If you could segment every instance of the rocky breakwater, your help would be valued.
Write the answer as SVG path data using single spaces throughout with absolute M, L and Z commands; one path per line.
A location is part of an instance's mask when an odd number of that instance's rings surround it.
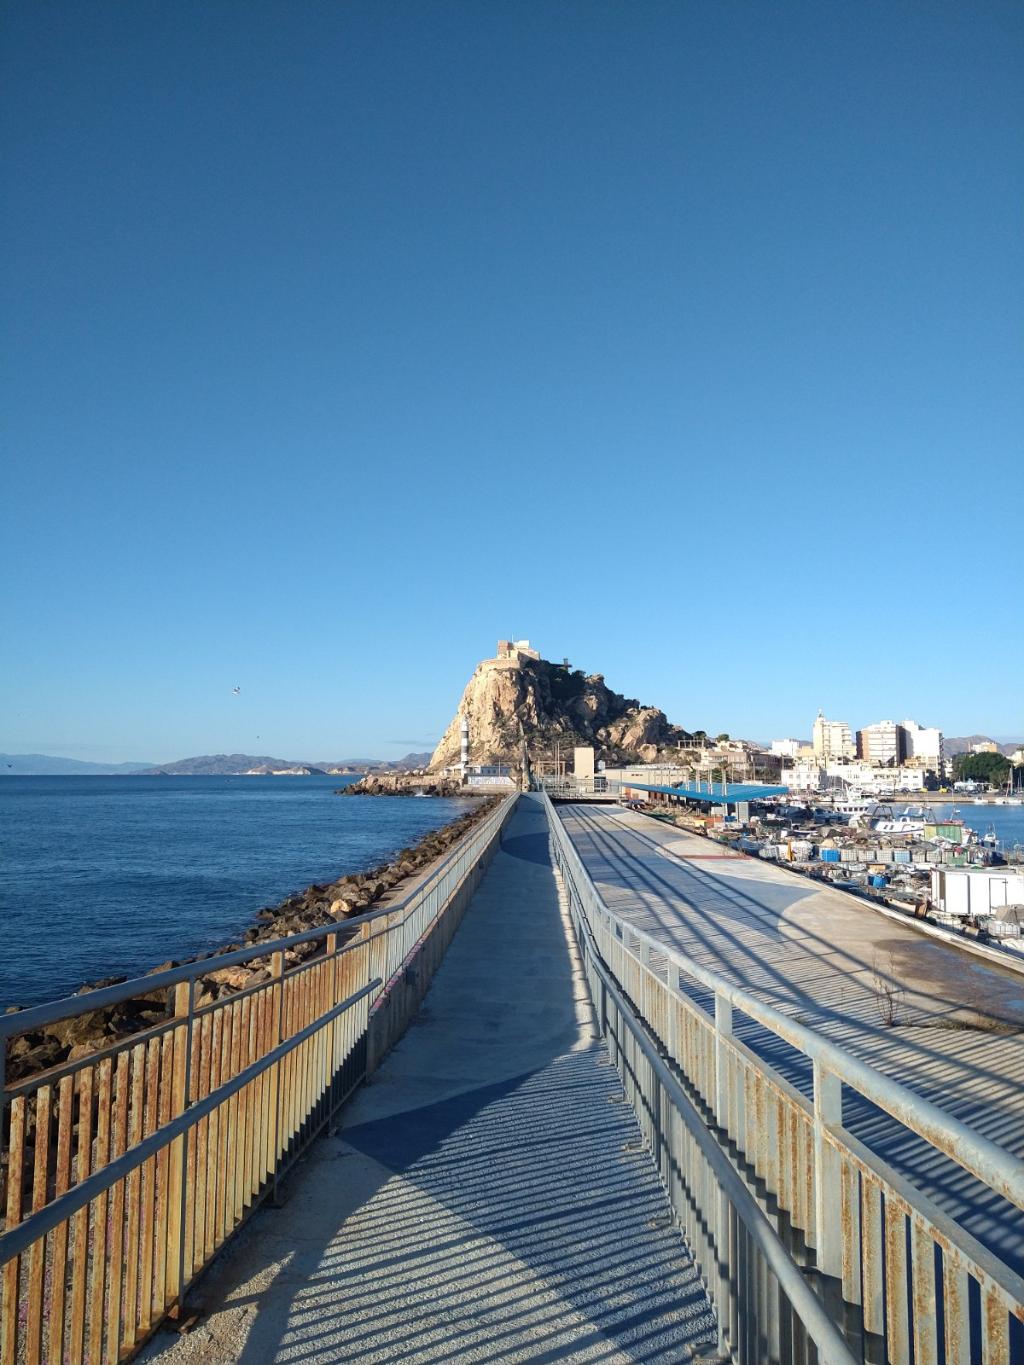
M 471 789 L 463 788 L 459 779 L 420 773 L 368 773 L 360 781 L 338 789 L 336 794 L 347 796 L 355 795 L 390 796 L 415 796 L 420 795 L 449 797 L 478 795 Z
M 494 808 L 498 798 L 483 799 L 473 811 L 428 834 L 416 844 L 400 851 L 391 861 L 362 872 L 345 875 L 330 883 L 313 885 L 256 914 L 257 923 L 246 932 L 242 941 L 184 961 L 209 961 L 209 968 L 196 980 L 195 1005 L 200 1008 L 270 978 L 271 957 L 257 955 L 244 963 L 217 969 L 216 957 L 245 947 L 276 941 L 313 928 L 339 923 L 398 898 L 406 881 L 427 869 Z M 160 1024 L 171 1014 L 170 991 L 162 988 L 114 1005 L 82 1013 L 8 1040 L 6 1074 L 8 1084 L 100 1051 Z M 324 952 L 323 939 L 295 945 L 285 951 L 285 966 L 290 967 Z M 78 994 L 123 982 L 123 976 L 86 984 Z M 169 960 L 151 969 L 150 976 L 183 964 Z

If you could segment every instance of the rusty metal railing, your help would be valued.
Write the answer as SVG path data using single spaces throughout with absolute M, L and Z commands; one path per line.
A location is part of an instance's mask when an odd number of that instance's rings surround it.
M 452 909 L 463 904 L 518 798 L 513 794 L 467 834 L 419 887 L 398 903 L 348 920 L 0 1018 L 0 1091 L 3 1103 L 5 1213 L 0 1241 L 0 1365 L 113 1365 L 130 1357 L 168 1314 L 180 1314 L 190 1285 L 315 1137 L 330 1124 L 339 1106 L 373 1064 L 368 1044 L 406 976 L 424 990 L 423 974 L 405 970 L 430 945 L 433 966 L 449 936 Z M 8 1040 L 42 1026 L 166 989 L 173 1011 L 159 1026 L 5 1087 L 2 1066 Z M 270 960 L 264 976 L 227 998 L 196 1007 L 197 978 L 257 958 Z M 386 1046 L 399 1030 L 386 1020 L 376 1047 Z M 295 948 L 315 943 L 318 954 L 298 962 Z
M 794 1020 L 609 911 L 549 801 L 545 800 L 554 853 L 574 912 L 600 964 L 629 1002 L 697 1114 L 704 1133 L 714 1138 L 789 1248 L 789 1257 L 843 1326 L 853 1359 L 919 1365 L 1010 1365 L 1019 1358 L 1011 1324 L 1024 1322 L 1024 1279 L 847 1130 L 843 1122 L 843 1091 L 859 1094 L 1006 1202 L 1008 1218 L 1024 1209 L 1024 1164 L 934 1105 Z M 723 1197 L 721 1182 L 679 1162 L 672 1120 L 649 1062 L 641 1059 L 626 1087 L 659 1160 L 674 1205 L 719 1316 L 721 1350 L 739 1362 L 801 1361 L 806 1328 L 775 1267 L 750 1251 L 747 1231 L 738 1238 L 735 1205 Z M 735 1035 L 734 1010 L 807 1057 L 813 1072 L 813 1097 L 807 1098 Z M 681 980 L 708 992 L 714 1009 L 703 1009 Z M 613 1044 L 621 1064 L 637 1056 L 633 1045 Z M 609 1016 L 599 1003 L 603 1025 L 610 1036 L 623 1031 Z

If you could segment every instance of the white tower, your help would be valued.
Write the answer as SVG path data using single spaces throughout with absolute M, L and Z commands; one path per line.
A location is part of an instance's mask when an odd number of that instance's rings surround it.
M 469 724 L 467 716 L 463 715 L 461 719 L 460 731 L 461 743 L 461 753 L 460 762 L 461 776 L 465 779 L 469 763 Z

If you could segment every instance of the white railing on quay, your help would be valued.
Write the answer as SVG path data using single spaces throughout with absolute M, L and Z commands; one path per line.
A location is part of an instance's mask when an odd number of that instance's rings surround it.
M 395 1037 L 423 993 L 464 905 L 519 797 L 513 793 L 468 832 L 407 896 L 386 907 L 272 942 L 261 943 L 85 994 L 0 1017 L 0 1093 L 3 1103 L 3 1230 L 0 1239 L 0 1365 L 119 1362 L 129 1358 L 169 1314 L 181 1315 L 189 1286 L 318 1134 L 333 1123 L 338 1107 L 365 1076 L 377 1053 Z M 9 1039 L 63 1020 L 166 990 L 172 1011 L 163 1023 L 41 1073 L 5 1086 L 3 1068 Z M 268 967 L 244 988 L 200 1007 L 195 997 L 198 978 L 258 959 Z M 311 944 L 318 950 L 302 961 L 296 950 Z
M 843 1089 L 869 1100 L 942 1157 L 956 1163 L 1006 1202 L 1007 1219 L 1024 1209 L 1024 1164 L 930 1102 L 724 978 L 612 913 L 604 903 L 550 800 L 545 800 L 554 853 L 572 906 L 600 963 L 628 1000 L 700 1114 L 700 1124 L 759 1198 L 760 1207 L 785 1235 L 793 1264 L 814 1272 L 823 1301 L 831 1301 L 857 1359 L 953 1365 L 1007 1365 L 1018 1358 L 1014 1337 L 1024 1319 L 1024 1279 L 843 1127 Z M 793 1317 L 801 1308 L 786 1297 L 777 1267 L 735 1247 L 736 1205 L 682 1165 L 678 1171 L 663 1159 L 663 1175 L 719 1315 L 723 1349 L 740 1362 L 802 1359 L 793 1342 Z M 809 1100 L 735 1035 L 734 1012 L 748 1018 L 809 1059 L 814 1093 Z M 656 1150 L 665 1150 L 665 1110 L 633 1083 L 631 1095 Z M 702 987 L 713 999 L 713 1014 L 679 986 L 681 978 Z M 754 1273 L 771 1278 L 772 1292 L 740 1283 Z

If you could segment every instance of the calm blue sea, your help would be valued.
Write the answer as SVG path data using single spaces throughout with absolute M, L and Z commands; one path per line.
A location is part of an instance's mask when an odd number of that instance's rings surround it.
M 351 779 L 335 777 L 52 777 L 0 776 L 0 1006 L 35 1003 L 70 993 L 86 981 L 114 974 L 136 975 L 169 958 L 179 959 L 237 939 L 252 922 L 255 911 L 311 884 L 375 865 L 472 806 L 472 801 L 434 798 L 342 798 L 333 792 Z
M 967 801 L 955 805 L 927 807 L 927 809 L 945 817 L 956 810 L 967 825 L 983 835 L 993 830 L 1004 849 L 1011 849 L 1018 845 L 1024 845 L 1024 807 L 1002 807 L 993 805 L 977 806 Z M 913 804 L 912 798 L 908 798 L 906 803 L 892 803 L 893 812 L 900 812 L 905 804 Z

